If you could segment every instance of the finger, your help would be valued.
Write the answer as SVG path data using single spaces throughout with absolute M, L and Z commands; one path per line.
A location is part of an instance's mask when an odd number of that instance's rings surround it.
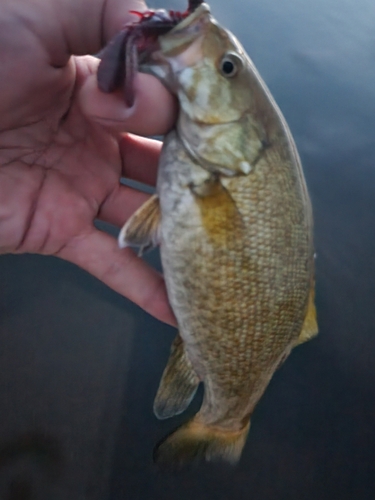
M 171 325 L 175 325 L 176 321 L 169 305 L 164 281 L 161 275 L 139 258 L 129 249 L 119 249 L 116 240 L 109 235 L 93 228 L 89 233 L 75 238 L 60 251 L 57 256 L 76 264 L 90 273 L 119 293 L 131 300 L 153 316 Z
M 91 0 L 89 1 L 58 1 L 51 4 L 44 2 L 35 2 L 35 9 L 22 9 L 22 19 L 25 25 L 33 28 L 33 33 L 38 33 L 38 38 L 46 42 L 52 57 L 51 63 L 55 65 L 61 63 L 61 56 L 64 51 L 67 57 L 72 54 L 95 54 L 120 30 L 128 23 L 140 19 L 130 11 L 144 11 L 146 8 L 144 0 Z M 64 39 L 59 41 L 59 36 Z M 16 14 L 20 11 L 15 9 Z
M 102 92 L 98 89 L 96 73 L 99 62 L 95 57 L 77 57 L 75 59 L 80 82 L 80 87 L 78 97 L 80 107 L 85 116 L 89 119 L 111 129 L 115 132 L 129 132 L 142 135 L 162 135 L 169 131 L 175 122 L 177 114 L 177 104 L 175 99 L 166 89 L 159 80 L 150 75 L 139 73 L 134 78 L 135 101 L 132 107 L 127 107 L 124 100 L 123 93 L 119 91 L 108 94 Z
M 121 228 L 130 217 L 150 196 L 147 194 L 124 185 L 119 185 L 107 198 L 101 207 L 97 218 L 114 225 Z
M 159 141 L 130 134 L 126 134 L 119 141 L 120 152 L 122 159 L 122 175 L 127 178 L 132 179 L 152 186 L 156 185 L 157 171 L 162 143 Z

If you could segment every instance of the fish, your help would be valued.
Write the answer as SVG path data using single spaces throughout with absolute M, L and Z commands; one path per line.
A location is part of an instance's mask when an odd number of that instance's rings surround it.
M 178 331 L 154 401 L 154 413 L 161 420 L 183 413 L 188 408 L 200 383 L 204 388 L 203 403 L 195 416 L 164 438 L 154 450 L 155 463 L 180 467 L 198 461 L 238 463 L 249 432 L 251 416 L 277 368 L 283 363 L 294 347 L 311 339 L 318 333 L 314 295 L 315 283 L 312 209 L 296 145 L 284 117 L 253 63 L 236 37 L 215 20 L 207 3 L 201 3 L 171 29 L 157 38 L 157 44 L 139 59 L 139 71 L 154 75 L 178 98 L 179 110 L 176 126 L 165 136 L 159 164 L 156 193 L 132 215 L 119 233 L 120 247 L 133 246 L 145 249 L 159 245 L 162 264 L 169 300 L 178 324 Z

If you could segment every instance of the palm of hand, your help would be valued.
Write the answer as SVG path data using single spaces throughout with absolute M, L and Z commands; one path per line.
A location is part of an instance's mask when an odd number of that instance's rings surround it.
M 60 255 L 78 238 L 88 237 L 94 230 L 92 221 L 100 215 L 101 208 L 119 189 L 119 180 L 121 173 L 121 166 L 118 148 L 110 134 L 105 134 L 94 124 L 90 124 L 73 105 L 68 117 L 55 125 L 44 121 L 38 121 L 30 125 L 3 133 L 0 139 L 6 135 L 6 142 L 11 143 L 15 158 L 4 162 L 0 171 L 1 181 L 2 199 L 9 197 L 9 202 L 16 204 L 14 212 L 10 214 L 9 223 L 3 218 L 0 233 L 1 250 L 9 252 L 27 252 Z M 6 150 L 6 156 L 11 154 L 11 150 Z M 64 115 L 64 110 L 57 114 Z
M 58 256 L 79 265 L 159 318 L 169 322 L 174 321 L 167 302 L 163 279 L 129 250 L 120 251 L 114 238 L 96 229 L 93 223 L 96 217 L 120 227 L 132 212 L 146 199 L 146 195 L 119 184 L 121 174 L 152 183 L 155 179 L 155 167 L 160 146 L 148 140 L 125 136 L 103 127 L 86 112 L 82 88 L 93 75 L 93 58 L 74 58 L 50 80 L 47 90 L 43 84 L 41 93 L 25 93 L 20 108 L 22 112 L 13 122 L 7 123 L 7 112 L 4 120 L 0 120 L 0 253 L 20 253 L 27 252 Z M 147 162 L 152 167 L 146 172 Z M 137 164 L 143 156 L 142 164 Z

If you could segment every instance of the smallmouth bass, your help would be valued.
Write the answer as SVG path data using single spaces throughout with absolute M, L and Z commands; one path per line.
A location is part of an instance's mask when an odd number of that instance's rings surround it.
M 168 418 L 183 412 L 189 405 L 200 382 L 204 384 L 203 404 L 195 417 L 163 440 L 155 450 L 156 462 L 182 465 L 196 459 L 225 461 L 236 463 L 239 459 L 249 431 L 251 415 L 275 371 L 295 346 L 312 338 L 318 332 L 314 302 L 314 257 L 311 207 L 297 150 L 286 122 L 265 84 L 237 39 L 212 18 L 208 4 L 203 3 L 165 34 L 157 37 L 157 46 L 140 56 L 139 71 L 148 72 L 160 79 L 179 100 L 179 115 L 175 128 L 165 137 L 158 174 L 157 191 L 126 223 L 119 236 L 120 245 L 146 247 L 159 244 L 169 299 L 177 320 L 179 329 L 155 399 L 154 410 L 157 418 Z

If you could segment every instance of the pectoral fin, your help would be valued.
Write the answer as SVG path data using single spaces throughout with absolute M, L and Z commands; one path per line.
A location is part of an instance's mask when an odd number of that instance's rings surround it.
M 310 340 L 318 334 L 318 328 L 316 315 L 315 300 L 315 290 L 314 285 L 311 289 L 309 297 L 307 312 L 300 335 L 297 340 L 296 345 L 306 342 Z
M 183 341 L 178 334 L 171 347 L 171 353 L 166 367 L 164 371 L 154 403 L 154 412 L 158 419 L 165 419 L 181 413 L 187 408 L 194 396 L 199 383 L 199 379 L 195 372 L 193 367 L 185 352 Z
M 160 222 L 160 210 L 159 199 L 157 195 L 154 195 L 138 209 L 126 223 L 121 230 L 118 239 L 120 248 L 124 248 L 128 246 L 134 246 L 140 248 L 139 254 L 141 255 L 147 249 L 157 246 L 159 243 L 159 239 L 158 234 Z

